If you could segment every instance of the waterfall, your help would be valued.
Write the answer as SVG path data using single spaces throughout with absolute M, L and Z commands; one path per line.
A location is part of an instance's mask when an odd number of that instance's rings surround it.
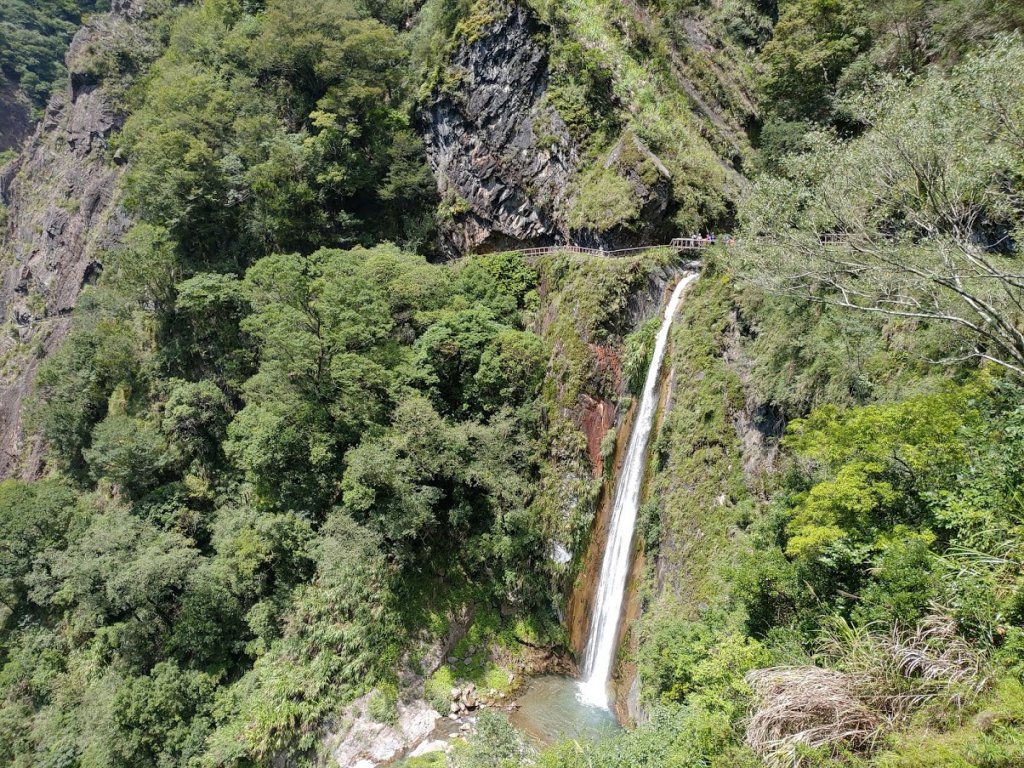
M 615 488 L 607 544 L 604 552 L 584 657 L 583 678 L 579 684 L 580 698 L 587 703 L 608 708 L 608 689 L 616 648 L 616 642 L 631 558 L 632 542 L 646 464 L 647 448 L 657 406 L 657 385 L 673 317 L 681 301 L 684 290 L 698 275 L 692 274 L 682 278 L 671 295 L 658 334 L 623 464 Z

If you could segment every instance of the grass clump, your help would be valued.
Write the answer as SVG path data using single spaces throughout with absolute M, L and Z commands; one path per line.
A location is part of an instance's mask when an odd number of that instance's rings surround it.
M 396 724 L 398 720 L 398 713 L 397 709 L 398 699 L 397 687 L 392 683 L 384 683 L 376 688 L 372 693 L 368 703 L 368 711 L 373 720 L 390 725 Z
M 425 697 L 434 709 L 443 714 L 447 713 L 451 704 L 451 691 L 455 684 L 455 678 L 450 667 L 442 664 L 428 679 L 425 685 Z
M 588 229 L 600 232 L 605 232 L 617 227 L 627 227 L 636 220 L 640 212 L 640 203 L 629 181 L 611 169 L 597 167 L 582 177 L 579 183 L 579 191 L 575 198 L 568 216 L 568 223 L 575 229 Z

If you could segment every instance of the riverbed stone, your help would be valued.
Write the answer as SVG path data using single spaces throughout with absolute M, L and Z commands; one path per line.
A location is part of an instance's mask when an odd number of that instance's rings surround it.
M 417 757 L 428 754 L 438 752 L 450 750 L 450 743 L 444 740 L 432 740 L 423 742 L 414 750 L 410 753 L 409 757 Z
M 414 748 L 430 736 L 440 715 L 422 699 L 406 703 L 400 702 L 397 706 L 397 721 L 394 725 L 376 722 L 369 714 L 369 703 L 372 697 L 371 693 L 354 702 L 346 711 L 341 721 L 345 726 L 325 736 L 325 744 L 337 768 L 348 768 L 361 765 L 373 766 L 392 761 L 408 750 Z

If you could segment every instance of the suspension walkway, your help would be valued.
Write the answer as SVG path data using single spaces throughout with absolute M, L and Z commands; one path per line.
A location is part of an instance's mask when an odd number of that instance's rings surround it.
M 611 250 L 571 245 L 559 245 L 509 250 L 499 253 L 517 253 L 528 258 L 557 253 L 566 253 L 613 257 L 620 257 L 647 251 L 661 249 L 672 249 L 679 252 L 698 251 L 711 247 L 716 242 L 706 238 L 694 238 L 676 238 L 666 245 L 658 244 Z
M 726 235 L 713 240 L 707 237 L 689 237 L 675 238 L 665 245 L 658 244 L 611 250 L 573 245 L 562 245 L 517 249 L 499 252 L 493 255 L 517 253 L 527 258 L 559 253 L 567 253 L 611 257 L 620 257 L 647 251 L 661 249 L 671 249 L 681 253 L 705 250 L 715 245 L 732 246 L 736 241 L 732 236 Z M 818 236 L 820 244 L 826 247 L 834 247 L 844 245 L 848 240 L 848 235 L 844 233 L 825 233 Z

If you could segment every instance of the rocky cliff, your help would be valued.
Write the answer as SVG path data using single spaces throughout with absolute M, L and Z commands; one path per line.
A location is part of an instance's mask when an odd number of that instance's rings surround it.
M 447 213 L 444 248 L 451 256 L 473 250 L 491 250 L 531 243 L 565 243 L 568 234 L 563 221 L 566 194 L 579 153 L 559 113 L 543 101 L 549 82 L 547 49 L 540 39 L 541 27 L 529 10 L 518 3 L 501 5 L 472 35 L 463 31 L 421 118 L 429 157 Z
M 18 149 L 31 132 L 32 128 L 32 121 L 31 108 L 27 100 L 18 88 L 0 75 L 0 152 Z
M 728 225 L 742 181 L 739 172 L 749 151 L 743 126 L 757 117 L 745 87 L 750 74 L 723 52 L 716 54 L 722 62 L 698 68 L 712 44 L 704 32 L 717 26 L 693 9 L 655 14 L 641 4 L 594 1 L 563 7 L 518 0 L 476 0 L 457 26 L 430 80 L 419 122 L 441 197 L 442 249 L 450 256 L 532 245 L 571 243 L 611 249 L 666 242 L 681 231 L 709 230 Z M 693 32 L 676 40 L 672 33 L 678 26 Z M 637 39 L 657 40 L 658 45 L 638 46 Z
M 0 342 L 0 477 L 38 475 L 42 465 L 41 452 L 25 434 L 23 410 L 41 360 L 59 346 L 70 330 L 71 316 L 81 289 L 99 276 L 102 254 L 126 230 L 127 220 L 114 201 L 114 192 L 121 170 L 107 155 L 109 137 L 120 128 L 122 119 L 98 78 L 89 72 L 92 53 L 112 44 L 139 11 L 130 0 L 115 1 L 111 14 L 98 16 L 76 34 L 67 55 L 69 75 L 66 90 L 54 96 L 44 116 L 18 158 L 0 171 L 0 199 L 7 210 L 7 223 L 0 246 L 0 308 L 5 326 Z

